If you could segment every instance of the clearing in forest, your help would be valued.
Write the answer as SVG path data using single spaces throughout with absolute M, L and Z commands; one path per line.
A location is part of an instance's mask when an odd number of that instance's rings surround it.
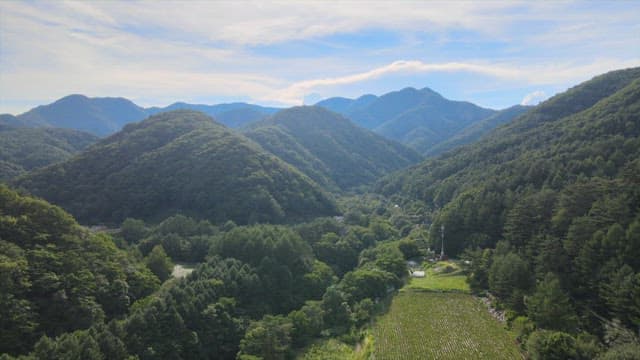
M 374 341 L 376 360 L 401 359 L 517 359 L 523 358 L 515 341 L 515 337 L 505 329 L 503 325 L 491 316 L 482 302 L 467 293 L 467 284 L 455 286 L 455 275 L 442 279 L 428 278 L 448 275 L 428 273 L 424 279 L 413 279 L 393 300 L 388 312 L 378 319 L 372 330 Z M 448 291 L 443 288 L 449 288 L 454 291 Z

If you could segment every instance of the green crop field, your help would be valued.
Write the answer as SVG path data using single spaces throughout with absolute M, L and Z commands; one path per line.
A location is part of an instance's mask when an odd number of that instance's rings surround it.
M 398 359 L 523 359 L 513 336 L 498 321 L 491 317 L 486 308 L 480 301 L 467 294 L 406 291 L 400 293 L 394 298 L 389 312 L 377 320 L 372 330 L 375 341 L 375 360 Z
M 404 287 L 402 291 L 411 290 L 448 291 L 455 291 L 468 293 L 470 290 L 466 280 L 466 276 L 462 274 L 462 272 L 457 262 L 451 261 L 443 261 L 432 265 L 428 265 L 426 269 L 426 276 L 423 278 L 410 278 L 408 284 Z
M 400 359 L 523 359 L 513 336 L 496 320 L 489 313 L 485 305 L 469 294 L 469 288 L 457 262 L 450 261 L 427 265 L 425 278 L 411 278 L 409 282 L 393 300 L 388 313 L 380 317 L 372 329 L 375 345 L 375 360 Z

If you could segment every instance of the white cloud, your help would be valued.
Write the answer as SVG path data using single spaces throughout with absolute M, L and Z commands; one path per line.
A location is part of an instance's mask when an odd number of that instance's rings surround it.
M 547 97 L 544 91 L 542 91 L 538 90 L 528 94 L 523 98 L 520 104 L 521 105 L 536 105 Z
M 489 64 L 456 62 L 438 63 L 427 63 L 416 60 L 407 61 L 401 60 L 367 71 L 338 77 L 311 79 L 293 83 L 285 88 L 269 94 L 262 100 L 270 100 L 292 105 L 300 104 L 305 93 L 323 87 L 351 84 L 376 79 L 396 73 L 410 74 L 444 72 L 454 73 L 467 73 L 487 76 L 496 80 L 511 82 L 517 82 L 523 85 L 546 85 L 560 83 L 570 84 L 585 80 L 609 70 L 640 65 L 640 59 L 634 59 L 629 61 L 599 60 L 593 63 L 580 65 L 570 62 L 562 64 L 551 64 L 527 66 L 503 63 Z M 543 92 L 534 92 L 521 101 L 529 103 L 545 95 Z
M 156 1 L 34 2 L 0 1 L 0 112 L 6 111 L 8 102 L 24 105 L 27 99 L 54 99 L 72 92 L 96 96 L 126 96 L 131 98 L 188 100 L 192 98 L 239 97 L 280 104 L 301 104 L 306 94 L 315 93 L 342 95 L 339 90 L 355 84 L 372 84 L 372 80 L 388 80 L 396 75 L 442 73 L 465 73 L 472 77 L 479 75 L 498 90 L 502 84 L 544 88 L 547 84 L 561 88 L 613 69 L 640 65 L 637 13 L 640 5 L 630 2 L 613 4 L 608 12 L 599 13 L 588 6 L 565 2 L 476 2 L 456 1 L 438 2 L 290 1 L 192 2 Z M 360 31 L 381 29 L 398 37 L 396 43 L 360 51 L 344 44 L 335 44 L 330 35 L 358 35 Z M 460 32 L 471 45 L 500 43 L 498 49 L 462 45 L 452 53 L 431 49 L 430 45 L 461 41 Z M 337 50 L 333 54 L 307 53 L 289 45 L 292 40 L 305 40 L 310 48 L 319 43 Z M 431 44 L 425 38 L 436 37 Z
M 351 84 L 376 79 L 390 74 L 399 73 L 418 73 L 441 72 L 467 72 L 476 73 L 493 76 L 501 78 L 518 78 L 519 71 L 507 68 L 495 67 L 484 65 L 454 62 L 450 63 L 431 64 L 413 60 L 411 61 L 399 60 L 383 66 L 367 71 L 339 77 L 313 79 L 296 82 L 268 97 L 273 100 L 288 104 L 300 104 L 303 95 L 314 89 L 321 87 Z

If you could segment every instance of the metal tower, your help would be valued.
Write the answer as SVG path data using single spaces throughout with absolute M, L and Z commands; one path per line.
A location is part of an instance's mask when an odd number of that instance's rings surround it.
M 444 251 L 444 234 L 445 226 L 443 225 L 441 225 L 441 239 L 442 243 L 441 250 L 441 256 L 440 254 L 441 259 L 443 259 L 445 254 Z

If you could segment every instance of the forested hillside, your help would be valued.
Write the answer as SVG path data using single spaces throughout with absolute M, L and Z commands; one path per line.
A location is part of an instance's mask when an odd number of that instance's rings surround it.
M 534 326 L 522 330 L 522 341 L 529 339 L 530 353 L 539 353 L 546 342 L 569 341 L 561 358 L 571 358 L 571 352 L 584 351 L 590 335 L 604 336 L 620 330 L 619 323 L 634 333 L 640 324 L 640 175 L 640 67 L 605 74 L 553 97 L 476 144 L 459 149 L 423 163 L 405 172 L 394 175 L 379 183 L 378 190 L 401 201 L 421 201 L 421 209 L 431 223 L 431 240 L 439 239 L 440 226 L 445 225 L 445 251 L 450 255 L 465 255 L 471 260 L 470 283 L 477 290 L 488 289 L 516 315 L 529 316 L 517 321 Z M 610 339 L 605 344 L 615 347 L 623 342 Z M 598 352 L 593 353 L 574 356 L 588 359 Z M 533 328 L 545 330 L 529 336 Z
M 70 129 L 48 128 L 20 128 L 4 126 L 0 126 L 0 181 L 6 181 L 34 169 L 65 160 L 99 140 L 98 136 L 87 133 Z
M 531 106 L 515 105 L 506 109 L 499 111 L 484 119 L 473 123 L 469 125 L 444 141 L 439 142 L 438 144 L 429 148 L 425 153 L 428 156 L 434 156 L 463 145 L 474 143 L 486 135 L 499 126 L 506 124 L 510 122 L 520 115 L 531 109 Z
M 354 125 L 348 119 L 320 107 L 294 107 L 280 112 L 266 120 L 255 124 L 244 134 L 271 152 L 299 169 L 320 184 L 335 190 L 340 189 L 347 190 L 373 182 L 381 176 L 415 163 L 420 160 L 420 155 L 402 145 L 385 139 L 367 130 Z
M 139 260 L 116 247 L 108 236 L 101 234 L 92 234 L 78 225 L 73 218 L 58 207 L 50 205 L 44 201 L 20 195 L 0 184 L 0 353 L 18 354 L 29 352 L 42 335 L 53 337 L 79 329 L 84 329 L 94 326 L 102 331 L 103 337 L 94 339 L 84 337 L 76 346 L 85 351 L 91 351 L 90 347 L 100 345 L 106 352 L 119 346 L 122 342 L 104 327 L 103 323 L 127 314 L 131 304 L 158 289 L 160 283 L 157 277 Z M 40 357 L 52 358 L 53 354 L 42 351 Z M 87 358 L 88 353 L 77 354 L 82 358 Z
M 1 317 L 0 344 L 3 358 L 12 359 L 11 355 L 27 355 L 19 358 L 127 359 L 131 356 L 149 359 L 183 358 L 252 359 L 258 357 L 288 359 L 321 336 L 341 336 L 345 339 L 359 339 L 358 328 L 367 322 L 380 307 L 378 301 L 402 284 L 406 269 L 397 230 L 386 218 L 389 214 L 379 199 L 373 198 L 349 201 L 345 219 L 322 218 L 292 227 L 268 225 L 237 226 L 230 221 L 219 227 L 180 215 L 170 217 L 155 225 L 128 218 L 113 239 L 107 234 L 92 234 L 76 224 L 72 217 L 59 208 L 0 186 L 0 265 L 3 269 L 0 284 Z M 170 279 L 172 260 L 193 261 L 200 263 L 185 279 Z M 373 215 L 374 210 L 384 216 Z
M 183 110 L 155 115 L 142 122 L 128 125 L 120 132 L 109 137 L 69 161 L 36 171 L 18 180 L 15 184 L 66 209 L 84 223 L 117 223 L 128 217 L 159 220 L 176 213 L 182 213 L 219 222 L 231 220 L 241 223 L 290 221 L 335 213 L 335 205 L 328 195 L 309 179 L 287 164 L 262 150 L 260 146 L 220 125 L 204 114 Z

